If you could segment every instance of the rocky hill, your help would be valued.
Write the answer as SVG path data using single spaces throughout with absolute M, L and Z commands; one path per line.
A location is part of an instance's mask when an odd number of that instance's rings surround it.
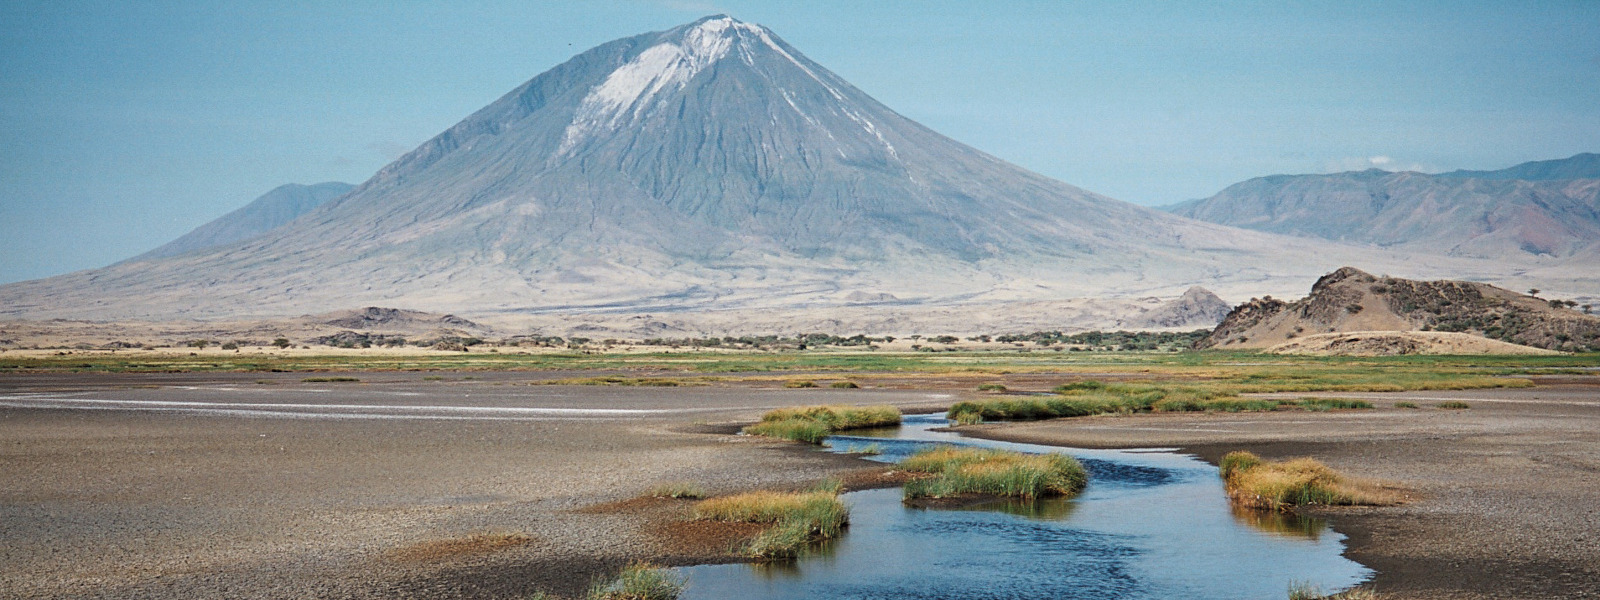
M 1126 323 L 1127 327 L 1138 329 L 1189 329 L 1211 327 L 1221 322 L 1231 311 L 1232 306 L 1210 291 L 1198 285 L 1190 288 L 1180 297 L 1163 304 L 1148 312 L 1129 319 Z
M 1269 297 L 1256 298 L 1235 308 L 1206 340 L 1197 345 L 1202 348 L 1239 349 L 1267 349 L 1301 337 L 1332 333 L 1433 331 L 1466 333 L 1513 344 L 1564 351 L 1600 351 L 1600 318 L 1584 313 L 1593 309 L 1518 293 L 1482 283 L 1459 281 L 1421 281 L 1377 276 L 1346 266 L 1317 280 L 1309 296 L 1290 303 Z
M 277 187 L 242 207 L 205 224 L 170 242 L 133 258 L 129 262 L 157 259 L 249 240 L 282 226 L 331 200 L 349 192 L 355 185 L 338 182 L 325 182 L 312 185 L 288 184 Z
M 1581 154 L 1568 159 L 1528 163 L 1499 171 L 1459 171 L 1442 175 L 1374 170 L 1318 175 L 1279 175 L 1254 179 L 1231 186 L 1212 197 L 1168 207 L 1172 213 L 1204 221 L 1276 233 L 1418 251 L 1501 260 L 1534 257 L 1569 259 L 1573 268 L 1591 267 L 1590 260 L 1600 242 L 1600 155 Z

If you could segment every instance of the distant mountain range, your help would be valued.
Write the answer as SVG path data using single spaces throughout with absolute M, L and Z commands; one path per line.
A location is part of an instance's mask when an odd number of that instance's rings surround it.
M 1166 207 L 1172 213 L 1209 222 L 1269 232 L 1492 260 L 1518 259 L 1525 255 L 1588 260 L 1600 257 L 1600 154 L 1580 154 L 1567 159 L 1531 162 L 1496 171 L 1456 171 L 1440 175 L 1374 170 L 1317 175 L 1279 175 L 1257 178 L 1230 186 L 1213 197 Z
M 245 206 L 207 223 L 168 243 L 133 258 L 129 262 L 157 259 L 249 240 L 275 229 L 348 192 L 356 186 L 339 182 L 326 182 L 312 185 L 286 184 L 273 189 Z
M 603 44 L 541 74 L 385 167 L 361 185 L 294 218 L 232 218 L 256 225 L 285 221 L 272 229 L 223 227 L 110 267 L 0 287 L 0 317 L 142 319 L 261 317 L 308 314 L 365 306 L 386 306 L 471 316 L 594 312 L 819 309 L 871 302 L 899 306 L 964 305 L 1104 296 L 1174 296 L 1195 284 L 1235 297 L 1294 289 L 1340 264 L 1474 278 L 1530 277 L 1545 286 L 1537 271 L 1493 261 L 1429 257 L 1242 230 L 1124 203 L 1033 173 L 933 132 L 884 106 L 760 26 L 720 16 Z M 1586 290 L 1600 286 L 1600 274 L 1561 274 L 1557 287 Z M 1199 314 L 1216 308 L 1191 296 Z

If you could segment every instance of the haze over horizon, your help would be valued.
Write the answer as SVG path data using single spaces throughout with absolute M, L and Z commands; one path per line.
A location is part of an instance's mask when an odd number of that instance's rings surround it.
M 0 7 L 0 125 L 0 232 L 5 236 L 0 284 L 114 263 L 164 243 L 280 184 L 367 180 L 380 167 L 533 76 L 604 40 L 673 27 L 706 14 L 727 13 L 772 29 L 894 110 L 957 140 L 1047 176 L 1131 203 L 1155 205 L 1208 196 L 1234 182 L 1263 175 L 1385 168 L 1431 171 L 1491 169 L 1589 151 L 1600 137 L 1600 44 L 1593 36 L 1600 4 L 1542 3 L 1532 9 L 1450 4 L 1344 6 L 1082 7 L 1020 3 L 997 9 L 947 5 L 857 6 L 844 3 L 822 11 L 733 1 L 461 7 L 350 5 L 333 8 L 259 8 L 249 14 L 197 4 L 160 7 L 8 4 Z

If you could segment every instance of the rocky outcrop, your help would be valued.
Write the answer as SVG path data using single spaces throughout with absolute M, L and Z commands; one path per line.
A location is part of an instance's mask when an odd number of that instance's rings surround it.
M 1266 349 L 1300 337 L 1331 333 L 1405 331 L 1464 333 L 1516 345 L 1564 351 L 1600 350 L 1600 318 L 1579 312 L 1573 304 L 1518 293 L 1482 283 L 1449 280 L 1423 281 L 1377 276 L 1346 266 L 1316 281 L 1309 296 L 1290 303 L 1268 297 L 1255 299 L 1236 307 L 1208 337 L 1197 344 L 1199 348 Z M 1408 337 L 1393 346 L 1401 351 L 1418 342 Z

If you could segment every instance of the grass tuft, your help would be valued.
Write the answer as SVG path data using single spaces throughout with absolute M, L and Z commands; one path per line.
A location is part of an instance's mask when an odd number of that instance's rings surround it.
M 899 409 L 887 405 L 862 407 L 840 406 L 814 406 L 779 409 L 765 413 L 761 422 L 744 428 L 745 433 L 820 444 L 825 437 L 836 431 L 897 425 L 902 421 Z
M 647 492 L 649 497 L 683 499 L 700 499 L 706 497 L 706 491 L 698 484 L 683 482 L 671 482 L 656 485 Z
M 1398 401 L 1400 402 L 1395 402 L 1394 407 L 1396 408 L 1411 409 L 1415 409 L 1419 408 L 1419 405 L 1413 402 L 1405 401 Z
M 1290 583 L 1288 594 L 1288 600 L 1377 600 L 1379 596 L 1373 590 L 1362 588 L 1353 589 L 1333 594 L 1325 594 L 1320 588 L 1308 583 L 1300 582 Z
M 1219 467 L 1228 495 L 1237 505 L 1275 510 L 1285 510 L 1302 505 L 1387 505 L 1396 503 L 1395 495 L 1369 483 L 1353 481 L 1313 459 L 1301 458 L 1278 462 L 1266 461 L 1249 452 L 1237 451 L 1224 456 Z
M 1005 385 L 996 383 L 985 383 L 977 386 L 977 391 L 1005 392 L 1009 389 Z
M 327 383 L 350 382 L 359 382 L 361 379 L 350 377 L 311 377 L 302 379 L 302 382 L 309 383 Z
M 599 583 L 591 587 L 586 596 L 587 600 L 675 600 L 681 595 L 686 586 L 685 578 L 674 571 L 643 562 L 635 562 L 624 568 L 612 581 Z
M 852 381 L 839 381 L 831 383 L 829 387 L 835 389 L 856 389 L 860 388 L 859 384 Z
M 1460 401 L 1445 401 L 1447 402 L 1442 402 L 1435 405 L 1437 408 L 1458 410 L 1471 408 L 1468 403 Z
M 819 491 L 789 492 L 757 491 L 701 501 L 695 508 L 696 518 L 713 520 L 765 524 L 773 525 L 747 543 L 743 551 L 749 556 L 769 560 L 795 558 L 813 543 L 837 537 L 848 524 L 848 510 L 837 495 L 842 486 L 836 479 L 830 482 L 824 480 Z
M 1040 497 L 1073 495 L 1081 491 L 1087 483 L 1087 473 L 1077 459 L 1061 454 L 1033 454 L 987 449 L 940 446 L 918 452 L 900 463 L 902 470 L 929 473 L 935 476 L 910 482 L 904 486 L 904 498 L 946 498 L 969 494 L 982 494 L 1033 499 Z
M 796 381 L 789 381 L 785 383 L 783 387 L 792 389 L 799 388 L 815 388 L 819 386 L 815 382 L 807 380 L 800 380 Z

